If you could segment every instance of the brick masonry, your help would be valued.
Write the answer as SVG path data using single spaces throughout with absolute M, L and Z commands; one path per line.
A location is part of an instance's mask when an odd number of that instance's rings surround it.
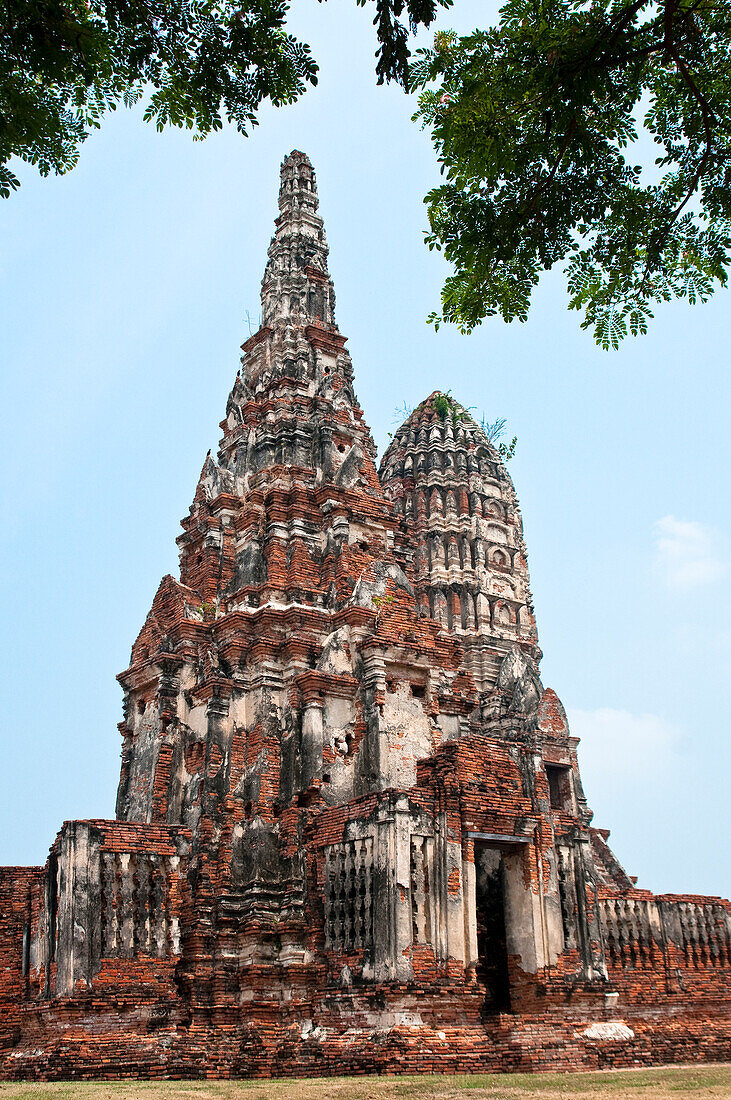
M 0 868 L 0 1072 L 5 1078 L 218 1076 L 587 1068 L 731 1058 L 731 904 L 719 898 L 651 894 L 638 888 L 610 851 L 607 831 L 594 828 L 563 706 L 539 678 L 541 661 L 518 498 L 499 455 L 469 413 L 446 394 L 431 394 L 397 431 L 377 472 L 375 448 L 354 392 L 352 363 L 337 325 L 314 173 L 305 155 L 295 151 L 283 161 L 278 216 L 262 286 L 262 328 L 249 339 L 229 398 L 217 457 L 207 456 L 180 538 L 180 579 L 164 577 L 123 674 L 122 769 L 115 820 L 65 822 L 43 867 Z

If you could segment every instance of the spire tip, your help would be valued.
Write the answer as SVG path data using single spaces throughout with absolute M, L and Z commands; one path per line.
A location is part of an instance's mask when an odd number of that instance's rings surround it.
M 311 162 L 304 152 L 295 149 L 283 159 L 280 170 L 281 178 L 279 197 L 279 206 L 281 211 L 295 207 L 307 207 L 316 212 L 319 206 L 315 173 Z

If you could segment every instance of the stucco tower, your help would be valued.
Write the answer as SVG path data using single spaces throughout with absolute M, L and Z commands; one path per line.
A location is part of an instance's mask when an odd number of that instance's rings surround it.
M 500 684 L 500 670 L 508 654 L 515 649 L 529 658 L 536 671 L 540 658 L 520 510 L 513 484 L 499 453 L 470 414 L 449 395 L 434 393 L 417 407 L 396 432 L 381 462 L 380 476 L 384 489 L 402 518 L 402 539 L 413 574 L 420 609 L 457 635 L 465 651 L 465 663 L 484 698 L 507 687 L 504 675 Z
M 352 363 L 337 325 L 314 172 L 305 155 L 295 151 L 282 162 L 279 213 L 262 284 L 262 328 L 243 345 L 242 365 L 229 396 L 217 458 L 207 455 L 180 543 L 181 579 L 164 578 L 121 681 L 125 691 L 124 747 L 117 810 L 120 821 L 184 826 L 191 832 L 190 863 L 196 884 L 195 912 L 208 949 L 189 955 L 184 972 L 191 989 L 221 970 L 232 988 L 242 981 L 238 954 L 245 948 L 250 964 L 267 962 L 272 980 L 283 981 L 283 967 L 306 963 L 310 935 L 307 908 L 318 892 L 317 876 L 309 885 L 303 831 L 314 813 L 387 788 L 406 789 L 417 781 L 417 765 L 441 739 L 463 732 L 476 702 L 471 678 L 462 671 L 460 645 L 434 620 L 421 616 L 393 545 L 398 518 L 379 482 L 374 463 L 375 448 L 353 390 Z M 343 948 L 369 940 L 367 972 L 382 977 L 413 973 L 403 954 L 406 932 L 375 942 L 373 916 L 392 888 L 385 865 L 388 850 L 366 828 L 349 858 L 365 887 L 357 917 L 331 916 L 328 935 Z

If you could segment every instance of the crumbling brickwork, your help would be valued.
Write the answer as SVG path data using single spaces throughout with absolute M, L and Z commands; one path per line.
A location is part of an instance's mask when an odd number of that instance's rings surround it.
M 306 156 L 295 151 L 283 161 L 278 215 L 262 286 L 262 328 L 247 341 L 226 409 L 218 454 L 207 456 L 180 538 L 180 580 L 164 577 L 120 680 L 124 693 L 122 762 L 115 820 L 66 822 L 43 868 L 0 868 L 0 1071 L 5 1077 L 182 1076 L 591 1067 L 731 1056 L 731 907 L 723 899 L 650 895 L 625 874 L 592 818 L 580 780 L 576 745 L 557 695 L 541 683 L 539 648 L 518 502 L 501 458 L 467 411 L 446 395 L 432 393 L 397 432 L 377 473 L 375 448 L 354 392 L 352 363 L 337 325 L 314 174 Z

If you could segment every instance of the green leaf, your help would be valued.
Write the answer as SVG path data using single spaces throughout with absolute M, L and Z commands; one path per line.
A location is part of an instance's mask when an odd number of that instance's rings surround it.
M 492 315 L 508 321 L 527 319 L 532 291 L 542 273 L 557 264 L 565 269 L 569 308 L 578 310 L 600 346 L 617 349 L 626 336 L 646 334 L 654 302 L 684 298 L 691 304 L 704 301 L 728 279 L 731 232 L 731 4 L 661 7 L 621 0 L 584 5 L 576 0 L 506 0 L 496 26 L 464 36 L 438 34 L 433 49 L 418 51 L 412 84 L 420 90 L 415 120 L 430 131 L 444 183 L 426 195 L 430 232 L 425 236 L 428 248 L 441 250 L 453 269 L 443 285 L 441 318 L 467 333 Z M 638 153 L 654 144 L 663 151 L 640 165 Z

